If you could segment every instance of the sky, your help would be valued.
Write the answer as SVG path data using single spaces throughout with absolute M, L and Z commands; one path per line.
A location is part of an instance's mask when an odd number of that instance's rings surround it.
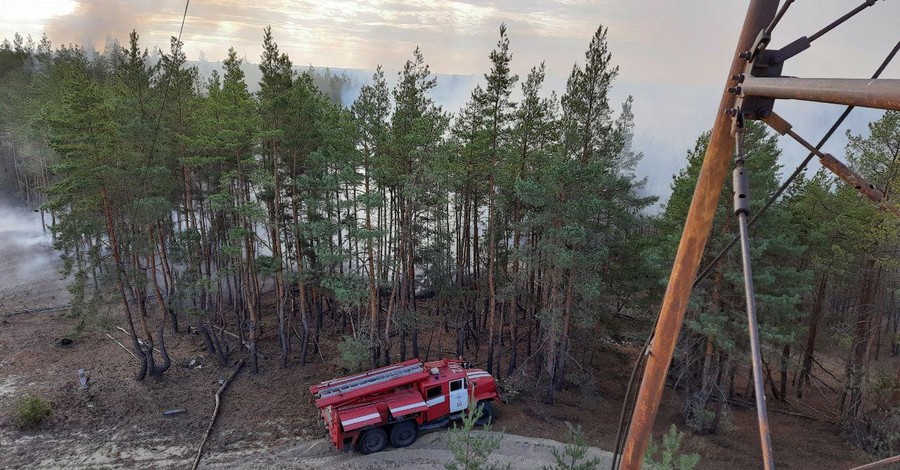
M 636 119 L 635 149 L 646 154 L 637 171 L 648 178 L 647 191 L 667 198 L 673 172 L 684 166 L 685 154 L 699 134 L 711 126 L 746 8 L 747 0 L 468 0 L 450 1 L 428 0 L 193 0 L 190 4 L 182 38 L 189 59 L 221 60 L 230 46 L 255 63 L 261 54 L 262 29 L 271 24 L 275 39 L 295 64 L 370 71 L 380 64 L 387 70 L 399 70 L 418 44 L 435 74 L 471 76 L 449 81 L 440 92 L 445 109 L 455 112 L 489 68 L 488 54 L 497 42 L 499 24 L 507 23 L 513 56 L 512 71 L 524 77 L 530 68 L 544 60 L 548 74 L 547 87 L 562 92 L 573 63 L 582 61 L 589 41 L 599 25 L 609 27 L 609 48 L 620 71 L 612 95 L 616 103 L 633 94 Z M 139 31 L 143 45 L 168 48 L 169 37 L 177 34 L 185 4 L 180 0 L 0 0 L 0 39 L 18 32 L 38 38 L 46 32 L 53 43 L 91 44 L 101 51 L 108 37 L 126 38 L 131 28 Z M 786 63 L 784 75 L 811 77 L 860 78 L 869 77 L 900 37 L 895 22 L 900 16 L 900 0 L 883 0 L 815 42 L 812 48 Z M 816 31 L 862 2 L 854 0 L 802 0 L 795 2 L 772 36 L 774 48 Z M 816 142 L 843 108 L 831 105 L 779 102 L 775 109 L 809 140 Z M 785 173 L 806 156 L 794 143 L 783 142 Z M 864 110 L 853 114 L 847 125 L 855 133 L 864 132 L 866 123 L 881 113 Z M 841 131 L 826 149 L 841 157 L 846 139 Z M 900 78 L 900 62 L 885 70 L 884 78 Z

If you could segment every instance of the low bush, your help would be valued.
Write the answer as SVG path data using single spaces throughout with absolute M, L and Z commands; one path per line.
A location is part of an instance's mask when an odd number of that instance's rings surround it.
M 879 458 L 886 458 L 897 454 L 900 450 L 900 406 L 890 409 L 875 410 L 858 419 L 849 419 L 844 422 L 845 431 L 850 439 L 867 452 Z
M 569 430 L 566 446 L 562 452 L 555 448 L 551 450 L 553 456 L 556 464 L 552 466 L 544 466 L 542 470 L 599 470 L 601 467 L 601 461 L 597 458 L 588 456 L 589 449 L 579 427 L 574 431 Z
M 693 470 L 700 461 L 700 456 L 697 454 L 685 454 L 681 452 L 681 445 L 684 437 L 684 433 L 678 431 L 674 423 L 664 437 L 659 441 L 652 438 L 648 446 L 644 461 L 644 470 Z
M 348 369 L 351 373 L 362 371 L 371 360 L 370 348 L 371 342 L 350 336 L 344 336 L 342 340 L 338 345 L 341 357 L 341 361 L 344 367 Z
M 51 408 L 49 403 L 41 397 L 30 395 L 26 395 L 15 401 L 13 408 L 13 417 L 12 421 L 15 426 L 20 429 L 28 429 L 36 427 L 46 418 L 51 414 Z

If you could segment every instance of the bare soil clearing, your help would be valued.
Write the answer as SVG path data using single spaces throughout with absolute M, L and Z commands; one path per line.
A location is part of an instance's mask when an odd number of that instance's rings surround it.
M 210 417 L 219 380 L 228 375 L 232 365 L 220 368 L 206 355 L 199 336 L 166 333 L 174 364 L 161 380 L 134 381 L 137 361 L 106 335 L 125 343 L 126 336 L 113 327 L 122 321 L 112 312 L 104 330 L 95 327 L 79 335 L 72 334 L 77 322 L 57 310 L 9 316 L 14 312 L 55 306 L 67 301 L 66 283 L 50 265 L 38 276 L 16 277 L 0 276 L 0 468 L 188 468 Z M 282 369 L 277 365 L 277 339 L 268 331 L 259 346 L 271 359 L 261 361 L 262 374 L 254 376 L 245 368 L 225 393 L 222 412 L 204 455 L 201 468 L 347 468 L 351 469 L 440 468 L 450 458 L 444 430 L 423 435 L 412 447 L 365 456 L 333 451 L 324 439 L 324 427 L 319 423 L 307 386 L 343 373 L 335 359 L 327 363 L 314 354 L 314 363 Z M 598 388 L 593 392 L 563 391 L 554 405 L 548 406 L 524 395 L 499 408 L 500 417 L 494 429 L 507 431 L 495 458 L 516 468 L 538 468 L 552 461 L 551 448 L 561 448 L 567 429 L 565 421 L 582 426 L 593 453 L 609 463 L 610 454 L 599 449 L 612 449 L 625 383 L 636 348 L 615 346 L 603 354 L 608 367 L 598 371 Z M 873 460 L 843 441 L 832 423 L 773 412 L 770 416 L 778 468 L 845 469 Z M 685 450 L 702 454 L 700 468 L 758 468 L 760 463 L 754 409 L 734 409 L 731 415 L 734 430 L 714 436 L 687 436 Z M 52 403 L 53 415 L 39 429 L 27 432 L 16 431 L 8 422 L 13 399 L 27 393 L 37 394 Z M 8 273 L 35 254 L 46 255 L 48 248 L 40 244 L 14 246 L 0 240 L 0 273 Z M 678 400 L 668 395 L 661 407 L 655 433 L 662 434 L 671 422 L 677 422 Z M 89 392 L 81 392 L 76 370 L 86 368 L 92 382 Z M 322 342 L 323 358 L 338 358 L 334 344 Z M 164 410 L 183 408 L 187 413 L 165 417 Z M 787 405 L 772 403 L 776 409 Z
M 13 400 L 24 393 L 35 393 L 51 401 L 54 415 L 38 431 L 19 432 L 7 425 L 0 425 L 0 468 L 188 468 L 213 407 L 212 398 L 220 379 L 230 370 L 207 365 L 190 369 L 179 363 L 159 382 L 136 383 L 132 378 L 134 359 L 101 333 L 87 333 L 68 346 L 58 345 L 73 321 L 58 313 L 20 315 L 5 319 L 0 334 L 0 414 L 6 415 Z M 327 468 L 388 469 L 402 465 L 408 468 L 440 468 L 452 457 L 446 445 L 446 433 L 440 430 L 423 435 L 412 447 L 365 456 L 334 451 L 325 439 L 306 388 L 327 374 L 328 367 L 310 365 L 306 368 L 272 369 L 257 377 L 242 372 L 225 394 L 223 410 L 200 467 L 205 468 Z M 506 434 L 495 458 L 502 463 L 512 463 L 514 468 L 539 468 L 553 462 L 551 448 L 562 449 L 563 444 L 552 440 Z M 194 350 L 195 338 L 179 334 L 173 342 L 179 358 L 191 353 L 203 363 L 202 350 Z M 75 370 L 87 367 L 92 386 L 88 392 L 81 392 Z M 163 410 L 185 408 L 185 414 L 163 416 Z M 611 455 L 596 448 L 591 453 L 607 461 Z

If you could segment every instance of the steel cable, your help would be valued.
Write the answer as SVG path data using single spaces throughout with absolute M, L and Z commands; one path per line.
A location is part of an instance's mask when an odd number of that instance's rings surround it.
M 823 147 L 841 125 L 855 107 L 856 106 L 848 106 L 815 147 L 815 151 L 811 151 L 803 161 L 766 202 L 758 212 L 750 219 L 748 226 L 751 228 L 767 209 L 774 204 L 783 193 L 793 182 L 806 167 L 819 150 Z M 693 287 L 695 288 L 711 273 L 713 269 L 739 240 L 739 237 L 735 236 L 717 255 L 710 263 L 697 277 L 694 282 Z M 900 41 L 899 41 L 889 53 L 873 75 L 871 79 L 878 79 L 900 50 Z
M 765 386 L 763 376 L 763 367 L 760 346 L 760 341 L 757 317 L 757 309 L 752 272 L 751 253 L 748 219 L 750 208 L 749 177 L 745 164 L 743 142 L 744 138 L 743 125 L 743 119 L 739 118 L 735 139 L 736 145 L 735 166 L 733 174 L 734 211 L 738 219 L 739 234 L 741 242 L 742 269 L 751 353 L 752 372 L 762 454 L 765 470 L 774 470 L 774 461 L 766 405 Z
M 640 351 L 626 388 L 626 393 L 620 417 L 611 469 L 616 470 L 620 462 L 622 445 L 629 438 L 626 430 L 630 424 L 634 401 L 637 396 L 633 394 L 637 389 L 634 385 L 638 376 L 642 375 L 647 355 L 659 317 L 658 313 L 646 341 Z M 748 229 L 754 225 L 759 218 L 781 195 L 793 182 L 806 167 L 815 155 L 814 151 L 810 153 L 791 175 L 773 194 L 764 205 L 748 222 Z M 735 244 L 739 241 L 740 237 L 736 235 L 726 246 L 698 276 L 693 285 L 694 288 L 710 274 L 712 270 Z M 822 138 L 816 146 L 816 149 L 821 149 L 843 123 L 855 107 L 849 105 Z M 881 74 L 892 61 L 900 49 L 899 41 L 890 52 L 873 75 L 873 79 L 879 78 Z M 769 28 L 773 28 L 778 21 L 773 21 Z M 787 4 L 782 9 L 786 10 Z
M 822 36 L 851 18 L 862 11 L 874 5 L 878 0 L 865 0 L 862 4 L 828 25 L 808 38 L 810 43 Z
M 791 5 L 795 0 L 786 0 L 785 4 L 783 4 L 781 8 L 778 12 L 776 16 L 769 25 L 766 29 L 766 34 L 771 35 L 775 28 L 787 11 Z

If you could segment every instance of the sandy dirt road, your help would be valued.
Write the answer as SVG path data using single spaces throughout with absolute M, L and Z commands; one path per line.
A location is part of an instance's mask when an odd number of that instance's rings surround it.
M 172 444 L 169 440 L 158 436 L 140 436 L 140 431 L 108 429 L 100 432 L 82 432 L 69 434 L 39 433 L 25 435 L 0 432 L 0 448 L 4 449 L 0 459 L 0 467 L 80 470 L 93 469 L 168 468 L 190 468 L 196 451 L 193 446 Z M 401 468 L 408 469 L 441 469 L 453 458 L 446 444 L 447 435 L 446 431 L 434 431 L 422 436 L 410 447 L 402 449 L 389 448 L 377 454 L 366 455 L 336 451 L 323 439 L 310 441 L 288 440 L 245 442 L 205 453 L 199 468 L 264 470 L 283 469 L 323 469 L 384 470 Z M 537 470 L 554 463 L 552 449 L 562 451 L 565 445 L 556 441 L 505 434 L 498 448 L 491 461 L 514 469 Z M 589 448 L 589 455 L 600 460 L 600 468 L 608 468 L 612 454 L 595 448 Z

